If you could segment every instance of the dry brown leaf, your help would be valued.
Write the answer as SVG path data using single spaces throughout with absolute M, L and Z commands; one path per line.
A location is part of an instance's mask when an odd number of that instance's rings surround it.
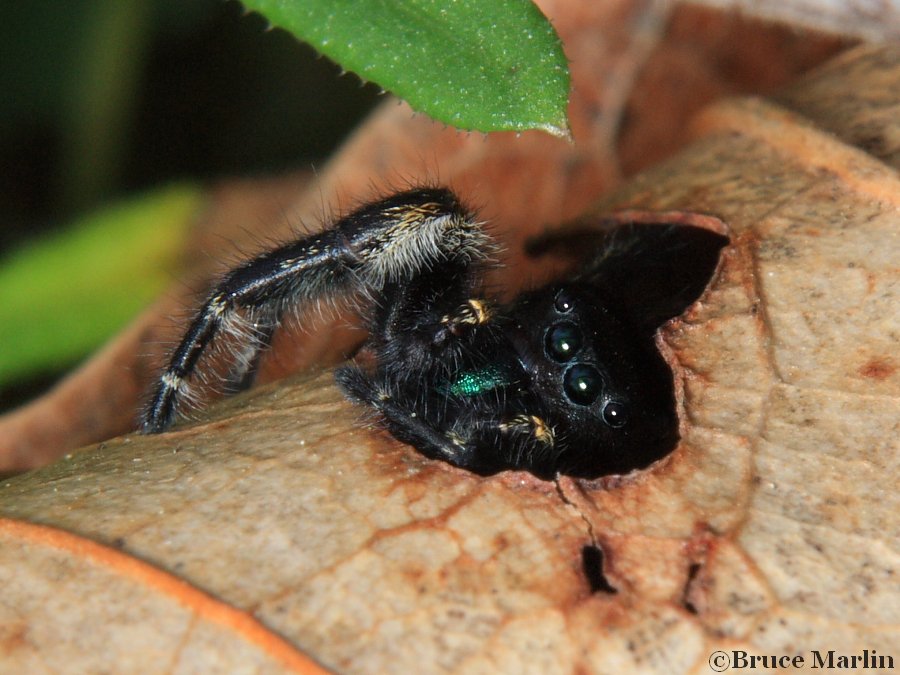
M 852 36 L 872 41 L 895 41 L 900 35 L 900 6 L 891 0 L 880 2 L 868 2 L 864 0 L 691 0 L 697 3 L 726 8 L 760 18 L 785 23 L 793 26 L 847 36 Z
M 0 519 L 0 575 L 4 587 L 4 604 L 16 610 L 1 612 L 2 669 L 10 673 L 63 672 L 69 673 L 132 672 L 280 672 L 284 670 L 313 674 L 326 672 L 251 617 L 135 557 L 60 530 L 18 521 Z M 60 649 L 46 649 L 47 645 L 64 646 Z
M 836 41 L 695 8 L 622 0 L 600 2 L 547 0 L 540 3 L 562 36 L 572 66 L 573 90 L 570 108 L 575 144 L 539 133 L 478 135 L 459 133 L 413 115 L 407 107 L 390 102 L 377 111 L 330 163 L 315 186 L 302 190 L 305 177 L 226 184 L 214 191 L 202 222 L 222 225 L 220 230 L 203 229 L 196 248 L 186 257 L 191 269 L 164 297 L 99 354 L 42 400 L 0 419 L 0 472 L 38 467 L 81 445 L 130 430 L 141 398 L 161 365 L 165 349 L 178 337 L 180 323 L 172 320 L 197 302 L 197 294 L 241 252 L 251 254 L 272 241 L 289 238 L 300 222 L 315 228 L 323 219 L 391 188 L 422 181 L 449 183 L 482 213 L 507 247 L 515 279 L 507 275 L 501 285 L 509 289 L 540 277 L 542 272 L 519 254 L 524 239 L 576 216 L 621 181 L 621 175 L 649 165 L 684 144 L 686 120 L 711 100 L 727 93 L 769 91 L 820 61 L 840 46 Z M 317 364 L 335 363 L 360 338 L 358 333 L 337 328 L 337 323 L 311 333 L 281 333 L 261 378 L 263 382 Z
M 896 353 L 900 283 L 900 177 L 897 170 L 897 97 L 892 104 L 845 106 L 846 116 L 823 131 L 804 115 L 875 81 L 900 93 L 900 47 L 849 52 L 781 97 L 784 106 L 748 99 L 711 108 L 696 123 L 697 142 L 664 165 L 640 176 L 602 205 L 604 211 L 629 208 L 705 212 L 725 220 L 733 237 L 713 285 L 697 305 L 664 331 L 664 342 L 678 375 L 683 441 L 670 459 L 642 474 L 592 484 L 566 479 L 550 484 L 516 472 L 484 479 L 436 462 L 359 423 L 365 412 L 345 402 L 325 373 L 259 389 L 214 407 L 203 421 L 162 436 L 119 438 L 3 484 L 0 514 L 70 530 L 151 562 L 258 620 L 327 667 L 352 672 L 705 672 L 713 650 L 811 656 L 811 650 L 894 655 L 900 640 L 897 456 L 900 433 L 900 374 Z M 46 550 L 30 552 L 6 527 L 4 579 L 16 580 L 12 564 L 54 580 L 69 608 L 87 601 L 86 590 L 64 581 L 75 563 L 64 556 L 45 564 Z M 16 627 L 1 643 L 9 663 L 20 665 L 49 655 L 76 663 L 78 652 L 63 644 L 33 646 L 34 618 L 13 604 L 3 604 L 0 625 Z M 581 552 L 593 544 L 604 551 L 603 575 L 616 592 L 591 592 Z M 113 612 L 87 628 L 117 641 L 125 638 Z M 177 634 L 177 619 L 160 619 L 158 625 Z

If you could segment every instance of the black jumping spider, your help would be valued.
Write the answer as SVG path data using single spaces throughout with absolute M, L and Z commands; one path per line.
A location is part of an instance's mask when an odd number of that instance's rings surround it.
M 523 294 L 504 307 L 478 293 L 479 276 L 494 247 L 479 223 L 447 189 L 415 189 L 372 203 L 337 221 L 333 227 L 263 254 L 226 274 L 199 310 L 161 377 L 143 421 L 144 432 L 161 432 L 170 425 L 205 349 L 222 332 L 240 335 L 245 341 L 229 380 L 241 381 L 287 310 L 342 295 L 359 297 L 371 334 L 366 346 L 375 356 L 372 371 L 351 364 L 337 370 L 337 382 L 349 398 L 377 409 L 390 433 L 428 456 L 483 474 L 519 468 L 544 478 L 560 474 L 591 478 L 644 467 L 671 451 L 678 438 L 671 372 L 653 342 L 657 329 L 698 297 L 711 275 L 726 237 L 698 228 L 658 225 L 625 227 L 607 234 L 592 233 L 580 240 L 582 264 L 576 277 Z

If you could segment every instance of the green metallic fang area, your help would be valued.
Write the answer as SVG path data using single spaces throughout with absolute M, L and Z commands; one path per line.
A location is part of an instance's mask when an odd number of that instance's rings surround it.
M 460 396 L 474 396 L 493 389 L 510 383 L 508 376 L 503 373 L 500 369 L 493 367 L 488 367 L 480 370 L 464 372 L 458 379 L 449 386 L 450 393 Z

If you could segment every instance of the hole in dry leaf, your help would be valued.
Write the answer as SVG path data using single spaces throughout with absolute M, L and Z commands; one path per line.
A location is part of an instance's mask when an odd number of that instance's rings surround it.
M 627 222 L 612 228 L 599 229 L 588 224 L 564 232 L 533 239 L 525 248 L 531 256 L 555 255 L 573 262 L 575 279 L 582 279 L 594 285 L 604 302 L 629 318 L 636 328 L 655 330 L 667 321 L 684 313 L 702 294 L 711 281 L 718 264 L 721 251 L 730 241 L 728 237 L 707 228 L 678 223 L 659 222 Z
M 656 335 L 661 326 L 681 315 L 702 296 L 717 269 L 721 252 L 730 239 L 706 227 L 687 225 L 691 214 L 650 214 L 639 222 L 627 220 L 611 228 L 608 223 L 580 223 L 578 228 L 529 242 L 527 251 L 533 255 L 553 254 L 569 259 L 574 269 L 565 285 L 571 297 L 579 289 L 579 302 L 567 299 L 565 316 L 552 325 L 547 335 L 549 360 L 567 367 L 565 383 L 580 386 L 569 399 L 584 407 L 584 416 L 575 411 L 571 417 L 581 419 L 580 440 L 593 451 L 569 459 L 565 474 L 581 477 L 624 473 L 646 468 L 674 450 L 679 440 L 672 370 L 657 348 Z M 575 330 L 578 310 L 590 315 Z M 698 216 L 696 220 L 710 225 L 711 217 Z M 594 416 L 605 424 L 592 424 Z
M 605 575 L 603 569 L 604 555 L 602 550 L 599 546 L 593 545 L 585 545 L 582 550 L 582 566 L 592 594 L 600 593 L 611 595 L 618 593 L 617 589 L 610 584 Z

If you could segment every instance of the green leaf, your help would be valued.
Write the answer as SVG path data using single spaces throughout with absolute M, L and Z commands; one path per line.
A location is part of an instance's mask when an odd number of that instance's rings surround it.
M 159 294 L 171 281 L 192 215 L 200 203 L 201 193 L 193 187 L 174 186 L 102 210 L 80 219 L 58 233 L 30 243 L 0 260 L 0 386 L 32 373 L 65 368 L 100 345 Z
M 246 6 L 263 14 L 273 23 L 306 41 L 346 68 L 405 99 L 414 108 L 455 127 L 480 131 L 541 129 L 555 135 L 568 136 L 566 107 L 570 85 L 567 62 L 558 37 L 550 23 L 530 0 L 243 0 Z

